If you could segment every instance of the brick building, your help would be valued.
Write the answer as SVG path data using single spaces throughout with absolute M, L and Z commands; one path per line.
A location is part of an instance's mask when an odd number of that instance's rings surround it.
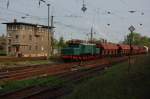
M 14 20 L 14 22 L 6 23 L 2 23 L 7 25 L 7 46 L 6 51 L 7 49 L 7 55 L 10 56 L 18 56 L 29 57 L 46 56 L 48 55 L 48 50 L 49 52 L 49 54 L 52 50 L 51 42 L 52 34 L 53 33 L 49 33 L 49 39 L 48 38 L 48 26 L 34 24 L 19 22 L 16 21 L 18 20 Z M 53 27 L 50 27 L 50 32 L 52 28 Z M 47 42 L 49 41 L 49 43 Z M 49 44 L 49 48 L 48 47 Z

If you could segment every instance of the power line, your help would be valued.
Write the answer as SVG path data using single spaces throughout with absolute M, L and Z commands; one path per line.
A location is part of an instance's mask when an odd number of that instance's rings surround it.
M 53 23 L 64 26 L 68 28 L 75 29 L 76 30 L 87 31 L 88 29 L 83 28 L 75 26 L 75 25 L 66 24 L 62 22 L 58 21 L 56 21 Z
M 22 12 L 14 10 L 8 9 L 1 7 L 0 8 L 2 9 L 13 12 L 20 14 L 29 16 L 29 14 L 27 13 Z
M 0 17 L 0 20 L 9 21 L 8 19 Z
M 118 0 L 127 7 L 129 7 L 129 5 L 123 0 Z

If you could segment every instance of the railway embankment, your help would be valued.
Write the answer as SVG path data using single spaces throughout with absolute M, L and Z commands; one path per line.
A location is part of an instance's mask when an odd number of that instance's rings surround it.
M 92 78 L 85 82 L 76 86 L 72 94 L 69 95 L 65 97 L 62 98 L 65 99 L 150 99 L 149 88 L 150 90 L 150 55 L 145 55 L 141 56 L 138 56 L 131 61 L 130 71 L 128 66 L 129 62 L 125 62 L 112 66 L 112 68 L 108 68 L 103 75 L 102 75 Z
M 14 99 L 21 99 L 25 97 L 28 99 L 30 98 L 35 99 L 41 99 L 41 97 L 45 99 L 54 99 L 65 95 L 71 92 L 73 92 L 69 90 L 73 90 L 77 83 L 81 83 L 82 79 L 84 81 L 85 79 L 90 78 L 97 76 L 102 73 L 102 70 L 107 66 L 111 66 L 108 64 L 113 63 L 120 62 L 124 60 L 125 62 L 126 58 L 127 57 L 118 58 L 120 57 L 111 59 L 111 62 L 101 59 L 99 60 L 93 60 L 93 61 L 82 64 L 86 68 L 81 68 L 81 70 L 74 70 L 78 68 L 76 66 L 76 68 L 69 69 L 72 70 L 65 73 L 60 74 L 62 75 L 58 75 L 56 76 L 60 79 L 53 79 L 53 77 L 40 77 L 40 79 L 37 75 L 38 78 L 28 79 L 23 80 L 6 82 L 6 83 L 1 85 L 0 96 L 3 99 L 8 99 L 14 97 Z M 70 65 L 72 64 L 71 62 Z M 59 83 L 54 83 L 57 82 Z M 70 68 L 70 66 L 68 67 Z M 17 98 L 16 96 L 17 94 Z M 28 94 L 29 93 L 31 94 Z
M 109 68 L 119 67 L 125 67 L 121 65 L 118 66 L 114 65 L 113 67 L 113 64 L 119 63 L 123 61 L 126 61 L 128 57 L 118 57 L 114 58 L 110 57 L 108 59 L 104 61 L 103 59 L 99 60 L 94 60 L 90 62 L 89 61 L 81 64 L 82 68 L 74 67 L 72 69 L 72 65 L 71 64 L 75 65 L 74 63 L 70 63 L 69 67 L 66 68 L 71 68 L 66 72 L 59 75 L 54 76 L 56 77 L 51 76 L 49 77 L 47 73 L 50 73 L 50 71 L 49 71 L 46 73 L 47 68 L 42 66 L 44 68 L 44 75 L 42 75 L 41 77 L 37 76 L 37 74 L 35 78 L 27 79 L 22 80 L 14 81 L 13 80 L 9 82 L 8 81 L 1 85 L 0 96 L 3 99 L 10 99 L 10 97 L 16 99 L 56 99 L 68 94 L 72 93 L 77 86 L 80 86 L 80 84 L 85 84 L 86 86 L 87 82 L 90 82 L 93 78 L 97 77 L 101 77 L 109 72 L 111 73 L 111 69 Z M 135 56 L 131 58 L 131 61 L 132 65 L 138 60 L 141 59 L 141 56 Z M 65 65 L 60 65 L 60 68 L 58 65 L 57 69 L 59 69 L 62 73 L 62 69 L 60 69 L 64 66 L 66 67 L 66 63 Z M 130 72 L 128 74 L 131 72 L 133 67 L 131 66 Z M 24 77 L 25 73 L 24 75 L 20 75 L 19 78 L 23 76 Z M 126 68 L 127 70 L 124 71 L 128 72 L 128 68 Z M 120 72 L 122 72 L 121 69 Z M 41 67 L 40 70 L 42 69 Z M 112 78 L 113 80 L 113 75 Z

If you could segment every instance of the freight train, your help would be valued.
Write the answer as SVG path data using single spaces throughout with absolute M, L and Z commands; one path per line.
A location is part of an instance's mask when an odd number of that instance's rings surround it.
M 130 47 L 129 45 L 121 44 L 105 43 L 87 43 L 81 40 L 69 40 L 67 44 L 69 45 L 65 48 L 61 49 L 61 55 L 64 60 L 73 61 L 84 61 L 98 58 L 102 57 L 111 56 L 123 56 L 127 55 L 126 56 L 130 54 L 134 55 L 139 54 L 143 54 L 148 52 L 148 48 L 144 46 L 137 46 L 133 45 Z

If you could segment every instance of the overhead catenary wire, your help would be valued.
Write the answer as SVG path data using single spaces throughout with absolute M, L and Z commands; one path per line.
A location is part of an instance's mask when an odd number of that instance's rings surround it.
M 0 20 L 6 21 L 10 21 L 8 19 L 1 17 L 0 16 Z
M 24 17 L 29 18 L 34 18 L 43 19 L 47 19 L 41 16 L 38 16 L 32 15 L 28 13 L 23 12 L 10 9 L 7 9 L 3 7 L 0 7 L 0 9 L 6 10 L 7 13 L 7 11 L 13 13 L 12 15 L 15 15 L 16 13 L 16 16 L 19 15 L 21 16 L 22 14 L 22 18 L 23 17 L 26 18 Z M 71 18 L 78 18 L 83 16 L 71 15 L 65 15 L 63 16 L 56 16 L 54 17 L 58 17 Z M 10 14 L 10 13 L 9 12 L 9 14 Z
M 13 13 L 14 17 L 15 15 L 16 14 L 16 16 L 20 18 L 21 17 L 32 19 L 38 19 L 38 21 L 45 21 L 48 19 L 44 16 L 38 16 L 27 13 L 20 11 L 15 12 L 17 11 L 16 10 L 14 11 L 8 11 L 12 13 Z M 109 10 L 103 9 L 101 9 L 102 12 L 106 12 L 104 14 L 106 14 L 106 16 L 113 15 L 110 17 L 114 16 L 120 20 L 127 20 L 127 17 L 122 15 L 121 14 L 121 13 L 125 13 L 127 12 L 128 14 L 128 10 L 126 11 L 121 11 L 119 12 L 118 10 L 118 12 L 113 9 Z M 69 14 L 71 15 L 55 15 L 57 16 L 53 15 L 57 18 L 63 18 L 61 19 L 66 18 L 73 18 L 75 19 L 80 18 L 84 18 L 86 17 L 81 15 L 81 17 L 77 15 L 73 15 Z M 125 0 L 119 0 L 120 2 L 126 6 L 128 5 L 126 1 L 125 3 Z M 143 11 L 144 15 L 146 15 L 144 14 L 149 12 L 144 11 L 136 10 L 136 12 L 140 13 L 141 11 L 141 15 Z M 106 20 L 106 25 L 108 24 L 113 25 L 113 24 L 107 21 Z M 15 9 L 10 9 L 10 6 L 7 10 L 6 8 L 6 12 L 9 10 L 13 10 Z M 75 29 L 73 26 L 75 25 L 72 25 L 72 27 L 71 26 L 67 28 L 72 28 L 72 29 L 74 28 Z M 105 16 L 102 16 L 102 13 L 99 13 L 100 16 L 103 17 Z M 96 16 L 95 20 L 98 20 L 97 22 L 99 22 L 99 21 L 98 19 Z M 130 7 L 127 9 L 131 10 L 135 10 L 134 9 L 130 9 Z M 88 22 L 89 20 L 90 13 L 88 16 Z M 40 0 L 34 0 L 32 1 L 36 1 L 38 2 Z M 37 2 L 36 4 L 34 4 L 38 6 Z M 89 11 L 91 8 L 88 10 L 88 14 L 89 12 Z M 61 25 L 57 23 L 55 23 L 58 25 Z M 49 1 L 51 0 L 47 0 L 45 1 Z M 10 5 L 11 7 L 11 3 L 10 1 Z M 66 27 L 69 25 L 66 23 L 67 25 Z M 63 21 L 58 20 L 61 22 Z M 29 0 L 26 1 L 29 2 Z M 143 21 L 139 22 L 142 23 L 142 22 Z M 107 13 L 110 12 L 109 14 Z M 91 19 L 90 21 L 92 22 Z M 94 24 L 96 23 L 95 21 Z
M 34 16 L 27 13 L 21 12 L 20 11 L 10 10 L 10 9 L 7 9 L 8 11 L 14 12 L 18 14 L 21 14 L 25 16 L 30 16 L 30 17 L 33 16 L 33 17 L 36 17 L 36 18 L 40 16 Z M 116 16 L 119 16 L 119 18 L 121 19 L 121 18 L 123 19 L 123 17 L 115 14 Z M 1 9 L 5 9 L 6 8 L 0 7 Z M 68 17 L 73 17 L 73 16 L 68 16 Z M 112 13 L 109 13 L 109 14 L 112 14 Z M 141 12 L 144 13 L 144 12 Z M 67 17 L 67 16 L 66 16 Z M 75 17 L 75 16 L 74 16 Z M 40 19 L 40 18 L 39 19 Z M 41 19 L 42 19 L 42 18 Z
M 12 12 L 23 15 L 29 16 L 30 14 L 23 12 L 18 11 L 10 9 L 7 9 L 3 7 L 0 7 L 0 9 L 1 9 Z

